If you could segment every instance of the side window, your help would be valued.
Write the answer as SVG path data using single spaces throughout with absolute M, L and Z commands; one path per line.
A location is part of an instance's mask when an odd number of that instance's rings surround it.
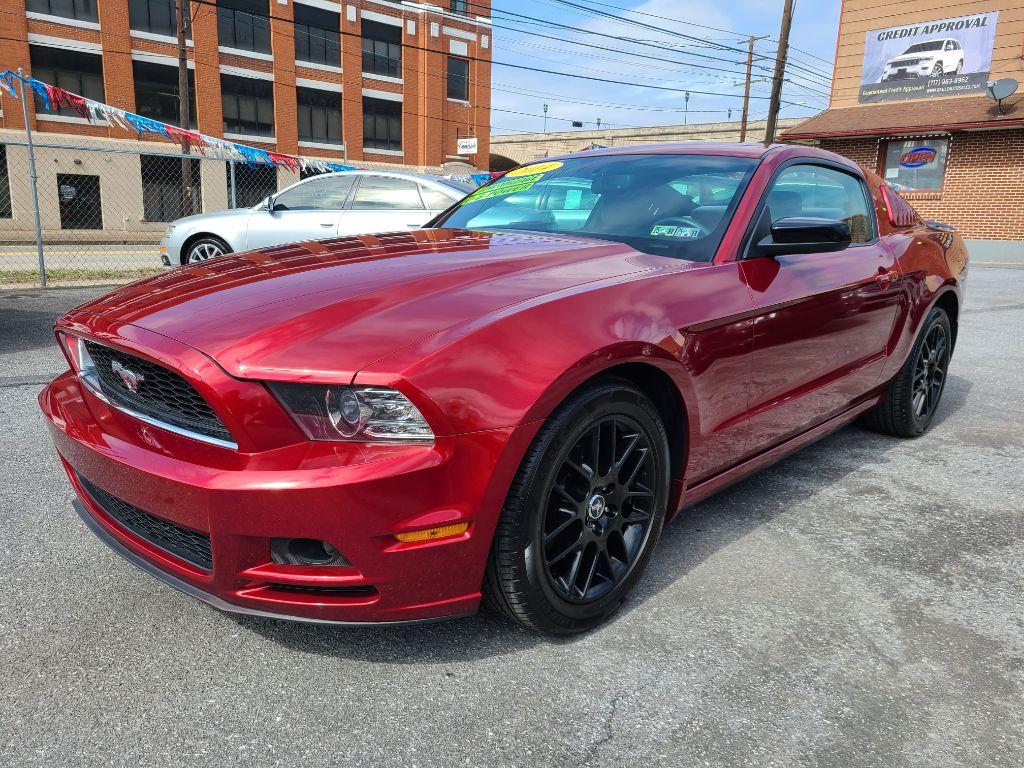
M 428 209 L 432 210 L 441 211 L 446 209 L 454 203 L 455 199 L 447 195 L 443 192 L 435 188 L 424 185 L 420 185 L 420 189 L 423 201 Z
M 790 217 L 811 217 L 842 220 L 849 224 L 853 243 L 868 242 L 874 238 L 873 221 L 868 209 L 867 196 L 863 183 L 854 176 L 828 167 L 807 165 L 793 165 L 783 170 L 776 179 L 767 196 L 767 209 L 771 222 Z
M 311 179 L 283 192 L 275 198 L 275 208 L 286 210 L 343 210 L 354 179 L 346 176 L 326 176 Z
M 419 191 L 419 185 L 410 180 L 379 176 L 361 176 L 351 207 L 354 210 L 420 210 L 424 208 Z

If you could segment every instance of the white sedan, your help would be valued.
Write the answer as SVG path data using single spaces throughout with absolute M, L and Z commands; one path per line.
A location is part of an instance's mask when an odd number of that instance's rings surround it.
M 170 224 L 160 245 L 162 263 L 169 267 L 198 262 L 228 253 L 305 240 L 418 228 L 475 189 L 472 183 L 415 173 L 365 170 L 322 174 L 301 181 L 265 199 L 255 206 L 185 217 Z

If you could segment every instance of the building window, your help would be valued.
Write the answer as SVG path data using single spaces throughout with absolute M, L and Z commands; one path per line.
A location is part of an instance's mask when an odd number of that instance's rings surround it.
M 0 218 L 8 219 L 12 218 L 12 208 L 10 188 L 10 177 L 6 153 L 6 145 L 0 144 Z
M 468 14 L 468 0 L 451 0 L 450 7 L 451 12 L 461 14 Z
M 99 175 L 81 174 L 63 174 L 57 173 L 56 177 L 58 192 L 60 223 L 62 229 L 86 229 L 97 230 L 103 228 L 100 183 Z
M 241 162 L 234 162 L 235 192 L 235 208 L 253 207 L 269 196 L 277 192 L 277 172 L 276 167 L 269 165 L 250 166 Z M 231 174 L 227 173 L 227 188 L 229 204 L 232 198 L 231 193 Z
M 26 11 L 81 21 L 97 22 L 98 18 L 96 0 L 26 0 Z
M 922 139 L 889 141 L 885 147 L 882 172 L 883 177 L 898 190 L 917 190 L 934 191 L 942 189 L 949 141 L 945 138 Z
M 140 115 L 166 123 L 180 126 L 179 106 L 178 71 L 176 67 L 140 61 L 132 61 L 136 110 Z M 189 127 L 194 129 L 196 125 L 196 109 L 194 71 L 188 70 L 188 87 L 190 107 L 189 114 Z
M 68 91 L 96 101 L 104 101 L 102 62 L 101 55 L 32 45 L 30 49 L 31 75 L 41 81 L 58 86 Z M 81 116 L 68 106 L 58 110 L 46 109 L 41 99 L 36 95 L 36 111 L 41 114 L 56 114 L 72 117 Z
M 295 55 L 296 60 L 338 67 L 341 61 L 340 44 L 340 14 L 298 3 L 294 5 Z
M 373 74 L 394 77 L 401 77 L 401 60 L 402 54 L 401 37 L 401 27 L 363 19 L 362 24 L 362 69 L 364 74 Z
M 221 75 L 221 80 L 224 132 L 252 136 L 273 137 L 274 132 L 273 85 L 271 81 L 225 75 Z
M 299 87 L 296 89 L 297 101 L 298 137 L 300 141 L 337 144 L 342 143 L 341 94 L 317 89 Z
M 130 29 L 137 31 L 168 36 L 177 36 L 177 5 L 175 0 L 128 0 Z M 191 39 L 191 32 L 190 25 L 186 24 L 186 38 Z
M 269 53 L 271 49 L 270 42 L 269 6 L 267 1 L 251 0 L 217 0 L 219 46 L 227 47 L 254 52 Z
M 199 160 L 186 160 L 189 166 L 190 186 L 188 201 L 186 205 L 182 186 L 182 158 L 158 155 L 144 155 L 140 157 L 143 199 L 144 220 L 151 222 L 168 222 L 199 212 L 201 208 Z
M 456 100 L 469 101 L 469 64 L 467 60 L 449 56 L 447 60 L 447 98 Z
M 363 97 L 363 149 L 380 149 L 394 151 L 402 151 L 402 102 Z

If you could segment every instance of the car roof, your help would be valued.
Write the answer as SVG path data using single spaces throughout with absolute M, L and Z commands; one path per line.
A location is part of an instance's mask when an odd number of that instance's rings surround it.
M 316 177 L 335 176 L 350 176 L 354 175 L 367 176 L 382 176 L 407 179 L 412 181 L 433 183 L 460 190 L 470 190 L 472 187 L 457 180 L 449 179 L 439 176 L 426 173 L 384 169 L 354 169 L 320 174 Z
M 688 141 L 682 142 L 631 145 L 588 150 L 529 161 L 526 166 L 534 163 L 583 157 L 593 157 L 605 155 L 700 155 L 741 157 L 758 159 L 781 152 L 806 157 L 815 157 L 849 164 L 850 161 L 834 153 L 811 146 L 790 144 L 775 144 L 767 145 L 757 142 L 709 142 Z

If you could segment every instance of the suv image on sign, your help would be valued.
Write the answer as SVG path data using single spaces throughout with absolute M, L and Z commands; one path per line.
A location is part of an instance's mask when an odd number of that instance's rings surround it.
M 954 39 L 941 39 L 916 43 L 910 46 L 901 54 L 887 61 L 883 73 L 883 81 L 924 77 L 937 77 L 946 74 L 960 74 L 964 65 L 964 53 L 960 43 Z

